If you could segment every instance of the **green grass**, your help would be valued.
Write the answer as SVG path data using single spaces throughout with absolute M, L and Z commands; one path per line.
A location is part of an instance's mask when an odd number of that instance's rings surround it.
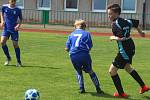
M 41 100 L 117 100 L 112 95 L 115 90 L 114 86 L 108 72 L 109 65 L 110 65 L 117 52 L 117 46 L 115 42 L 110 42 L 107 37 L 99 37 L 93 36 L 93 42 L 94 46 L 91 52 L 93 63 L 93 69 L 97 74 L 101 82 L 102 89 L 105 91 L 106 95 L 97 95 L 94 87 L 92 83 L 88 74 L 84 74 L 85 80 L 85 85 L 87 93 L 80 95 L 78 89 L 78 85 L 76 81 L 75 72 L 73 68 L 69 58 L 68 53 L 64 51 L 65 44 L 66 38 L 67 40 L 67 35 L 63 35 L 43 33 L 33 33 L 21 32 L 20 37 L 21 56 L 24 67 L 20 68 L 15 67 L 16 62 L 15 55 L 12 45 L 11 41 L 8 41 L 8 44 L 12 58 L 11 66 L 3 66 L 5 58 L 1 49 L 0 52 L 1 58 L 0 63 L 0 100 L 23 100 L 25 91 L 28 89 L 33 88 L 39 90 L 41 96 Z M 149 65 L 150 65 L 149 59 L 150 57 L 150 46 L 149 48 L 150 40 L 148 39 L 134 39 L 136 46 L 136 54 L 133 61 L 133 65 L 138 72 L 148 85 L 150 85 Z M 132 79 L 132 77 L 123 70 L 119 70 L 119 74 L 122 80 L 123 85 L 125 90 L 130 96 L 130 100 L 150 100 L 150 92 L 142 95 L 141 96 L 138 92 L 139 85 Z

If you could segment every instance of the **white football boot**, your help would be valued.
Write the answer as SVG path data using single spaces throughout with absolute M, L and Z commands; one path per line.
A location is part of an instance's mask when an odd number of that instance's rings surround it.
M 8 66 L 11 60 L 11 58 L 7 59 L 9 58 L 7 58 L 4 64 L 4 66 Z

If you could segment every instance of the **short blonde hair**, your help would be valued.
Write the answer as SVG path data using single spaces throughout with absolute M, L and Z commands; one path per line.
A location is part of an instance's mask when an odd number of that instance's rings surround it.
M 76 27 L 80 27 L 82 29 L 86 28 L 86 24 L 85 20 L 79 19 L 77 20 L 75 20 L 74 26 Z

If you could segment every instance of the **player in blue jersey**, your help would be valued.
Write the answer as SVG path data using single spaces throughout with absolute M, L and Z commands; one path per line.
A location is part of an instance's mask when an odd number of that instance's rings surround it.
M 117 90 L 118 91 L 114 93 L 115 98 L 116 97 L 120 96 L 121 97 L 128 97 L 126 93 L 124 91 L 122 87 L 121 81 L 117 72 L 119 68 L 120 69 L 125 69 L 139 84 L 141 88 L 140 89 L 139 93 L 141 94 L 149 90 L 150 90 L 150 88 L 147 86 L 145 84 L 139 75 L 134 68 L 131 67 L 132 61 L 132 57 L 134 56 L 135 52 L 135 46 L 133 41 L 130 35 L 130 31 L 132 27 L 136 28 L 139 33 L 143 38 L 145 35 L 139 27 L 139 20 L 129 19 L 131 20 L 124 19 L 120 17 L 119 16 L 121 12 L 121 9 L 119 5 L 117 4 L 112 4 L 110 5 L 109 5 L 107 9 L 108 9 L 108 16 L 110 20 L 112 23 L 112 28 L 113 36 L 110 36 L 110 40 L 116 40 L 117 42 L 119 51 L 116 57 L 110 66 L 109 71 L 109 72 L 111 76 L 115 86 Z
M 85 89 L 84 84 L 83 75 L 82 71 L 84 71 L 90 75 L 91 79 L 93 82 L 96 88 L 97 93 L 103 93 L 103 92 L 100 87 L 99 81 L 96 74 L 95 73 L 92 69 L 92 65 L 91 64 L 92 62 L 89 52 L 91 49 L 93 45 L 92 43 L 91 36 L 89 32 L 85 31 L 86 25 L 85 21 L 83 20 L 76 20 L 74 26 L 75 26 L 75 30 L 70 34 L 66 43 L 66 47 L 65 50 L 69 52 L 70 58 L 75 69 L 77 73 L 77 77 L 80 88 L 80 93 L 85 93 Z
M 11 62 L 11 57 L 9 53 L 8 47 L 7 47 L 6 43 L 10 36 L 11 36 L 11 39 L 15 50 L 17 61 L 16 67 L 17 66 L 23 66 L 21 65 L 20 54 L 20 49 L 18 43 L 19 36 L 18 31 L 20 27 L 22 20 L 22 15 L 21 8 L 20 10 L 17 6 L 16 8 L 16 0 L 9 0 L 9 4 L 6 4 L 2 6 L 1 21 L 1 26 L 3 27 L 3 31 L 1 37 L 1 43 L 3 51 L 7 58 L 4 64 L 5 65 L 9 65 L 10 60 Z

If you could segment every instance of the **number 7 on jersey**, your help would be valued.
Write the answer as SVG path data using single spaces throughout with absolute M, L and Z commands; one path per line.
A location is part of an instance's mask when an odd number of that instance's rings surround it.
M 75 47 L 78 47 L 79 46 L 79 42 L 82 36 L 82 34 L 74 34 L 75 37 L 77 37 L 75 44 Z

